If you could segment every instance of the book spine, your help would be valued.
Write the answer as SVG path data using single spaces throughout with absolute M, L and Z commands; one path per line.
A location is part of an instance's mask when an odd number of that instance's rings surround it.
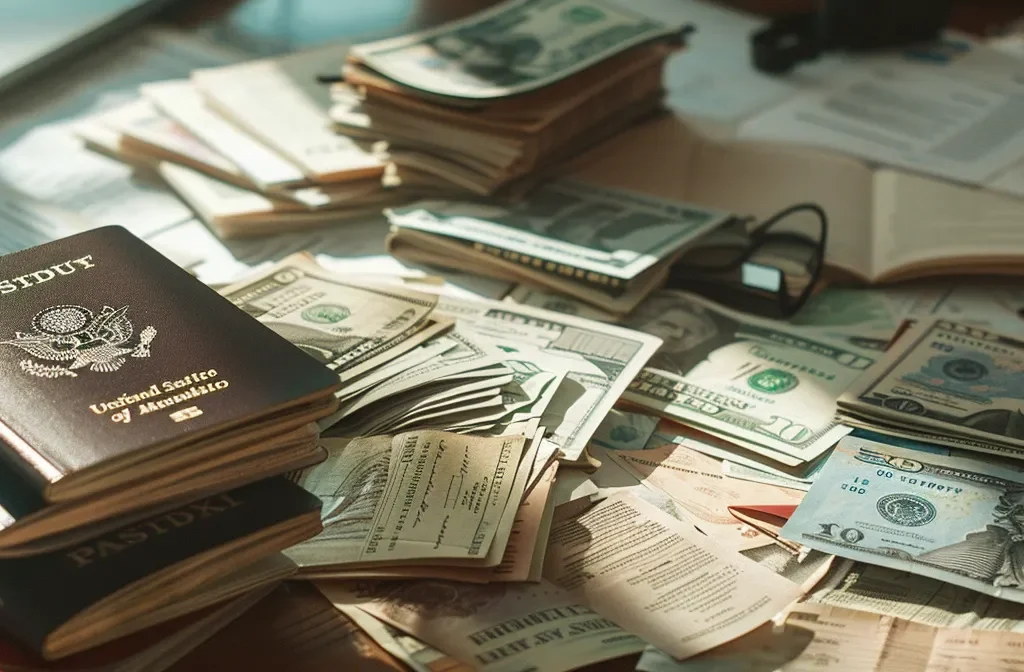
M 589 286 L 609 296 L 616 297 L 626 293 L 629 284 L 623 279 L 568 264 L 556 262 L 503 247 L 475 242 L 463 241 L 475 251 L 509 262 L 521 265 L 535 272 L 543 273 L 562 280 Z

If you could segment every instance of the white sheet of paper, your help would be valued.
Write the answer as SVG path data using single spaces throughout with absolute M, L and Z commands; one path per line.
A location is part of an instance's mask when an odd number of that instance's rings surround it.
M 627 493 L 617 493 L 578 517 L 555 522 L 550 535 L 544 577 L 593 607 L 595 611 L 676 657 L 687 658 L 731 640 L 763 624 L 801 595 L 797 585 L 748 559 L 720 548 L 690 525 Z

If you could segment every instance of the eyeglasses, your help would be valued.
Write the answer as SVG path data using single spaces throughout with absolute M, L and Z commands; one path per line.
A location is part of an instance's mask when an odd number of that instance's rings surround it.
M 760 223 L 750 218 L 736 218 L 686 253 L 670 268 L 667 287 L 690 291 L 732 308 L 775 319 L 792 317 L 806 303 L 819 281 L 824 264 L 828 222 L 824 210 L 815 203 L 801 203 L 785 209 Z

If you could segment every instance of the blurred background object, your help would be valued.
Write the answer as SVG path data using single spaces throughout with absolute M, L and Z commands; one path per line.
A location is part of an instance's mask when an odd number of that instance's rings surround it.
M 19 0 L 0 1 L 0 88 L 6 88 L 29 78 L 64 57 L 85 50 L 111 37 L 122 33 L 151 16 L 175 0 L 34 0 L 30 3 Z

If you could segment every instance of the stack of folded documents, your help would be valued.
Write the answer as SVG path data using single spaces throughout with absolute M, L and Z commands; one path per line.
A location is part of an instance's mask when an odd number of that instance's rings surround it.
M 329 112 L 339 131 L 347 136 L 371 141 L 386 140 L 391 159 L 402 171 L 412 169 L 438 176 L 463 190 L 485 195 L 535 176 L 658 110 L 662 99 L 662 70 L 666 59 L 681 46 L 687 30 L 656 21 L 605 0 L 587 2 L 512 0 L 466 18 L 423 32 L 352 47 L 343 70 L 344 82 L 335 87 L 336 106 Z
M 323 460 L 316 421 L 336 410 L 337 376 L 235 307 L 122 228 L 108 226 L 0 258 L 0 502 L 4 513 L 0 527 L 0 629 L 48 658 L 64 656 L 228 598 L 289 573 L 277 552 L 319 532 L 319 501 L 280 475 Z
M 211 229 L 223 238 L 248 237 L 342 222 L 379 213 L 381 208 L 440 193 L 446 183 L 430 175 L 408 172 L 399 180 L 385 153 L 368 143 L 359 143 L 331 131 L 326 111 L 330 103 L 328 89 L 313 78 L 317 68 L 335 67 L 344 50 L 332 48 L 197 72 L 192 79 L 147 83 L 140 88 L 140 98 L 87 118 L 75 124 L 75 131 L 89 147 L 129 164 L 158 172 Z M 273 102 L 250 100 L 270 94 Z
M 729 215 L 655 197 L 560 179 L 536 188 L 527 200 L 511 204 L 479 201 L 425 201 L 385 211 L 392 227 L 387 245 L 394 256 L 414 262 L 448 266 L 471 272 L 544 287 L 578 299 L 611 313 L 622 315 L 632 311 L 649 294 L 664 283 L 670 264 L 730 219 Z

